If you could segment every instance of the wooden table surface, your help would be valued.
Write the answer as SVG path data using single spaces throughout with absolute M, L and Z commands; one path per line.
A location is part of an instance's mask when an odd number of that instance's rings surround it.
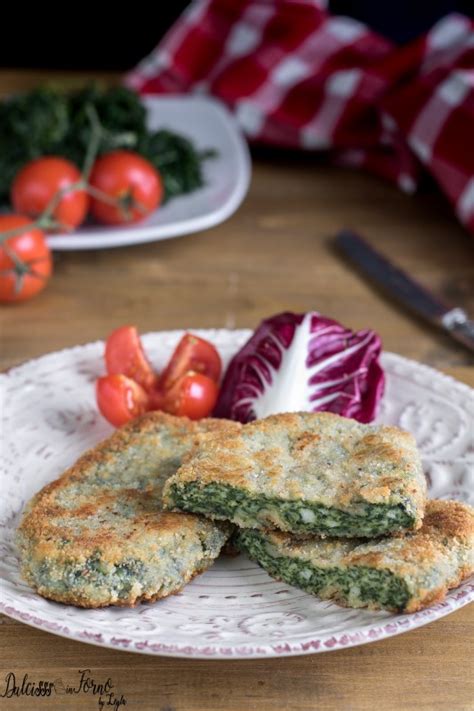
M 96 252 L 56 253 L 54 277 L 47 290 L 34 301 L 0 311 L 0 367 L 7 368 L 45 352 L 101 338 L 120 323 L 136 323 L 141 331 L 189 327 L 254 327 L 262 317 L 284 310 L 318 310 L 356 329 L 369 326 L 381 333 L 385 348 L 437 367 L 474 386 L 474 358 L 448 338 L 410 316 L 365 283 L 334 252 L 330 238 L 341 226 L 353 226 L 430 288 L 474 313 L 474 239 L 459 226 L 442 197 L 432 192 L 410 198 L 372 176 L 327 167 L 310 157 L 255 156 L 252 184 L 244 204 L 231 219 L 210 231 L 160 243 Z M 269 711 L 405 709 L 456 711 L 474 708 L 473 659 L 474 605 L 425 627 L 385 641 L 346 650 L 288 659 L 211 662 L 149 657 L 104 649 L 63 639 L 0 617 L 0 709 L 97 709 L 97 702 L 86 695 L 45 699 L 1 698 L 5 675 L 12 670 L 19 679 L 27 672 L 31 679 L 63 680 L 64 684 L 77 681 L 78 670 L 87 668 L 98 681 L 109 678 L 127 701 L 127 708 L 174 711 L 252 710 Z M 0 94 L 34 85 L 46 77 L 40 73 L 0 72 Z

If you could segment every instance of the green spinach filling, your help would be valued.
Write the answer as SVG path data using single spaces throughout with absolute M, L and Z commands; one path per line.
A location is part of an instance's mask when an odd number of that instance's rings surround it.
M 354 566 L 350 568 L 324 567 L 316 567 L 306 559 L 276 555 L 276 549 L 266 541 L 264 536 L 255 530 L 240 531 L 235 541 L 238 548 L 245 552 L 271 575 L 289 584 L 326 599 L 333 598 L 344 602 L 350 606 L 359 607 L 371 604 L 384 609 L 400 611 L 404 610 L 410 597 L 405 581 L 386 570 L 381 570 L 363 566 Z
M 400 530 L 412 528 L 415 520 L 414 515 L 401 504 L 377 504 L 359 503 L 354 507 L 357 511 L 351 512 L 314 503 L 297 500 L 283 500 L 262 494 L 255 495 L 226 484 L 211 483 L 203 486 L 198 483 L 191 482 L 183 485 L 172 484 L 169 494 L 173 505 L 182 510 L 197 513 L 209 514 L 219 518 L 228 519 L 245 528 L 266 527 L 273 528 L 278 527 L 296 533 L 326 533 L 332 536 L 359 537 L 372 537 Z

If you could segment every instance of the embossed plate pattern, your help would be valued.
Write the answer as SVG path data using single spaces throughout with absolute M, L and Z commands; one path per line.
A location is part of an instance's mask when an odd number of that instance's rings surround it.
M 84 610 L 47 601 L 33 593 L 20 578 L 13 536 L 24 502 L 46 483 L 55 478 L 85 450 L 112 432 L 96 411 L 92 383 L 103 371 L 102 344 L 98 342 L 51 354 L 25 364 L 0 376 L 1 397 L 3 404 L 3 428 L 0 511 L 0 611 L 26 623 L 72 639 L 141 653 L 202 658 L 253 658 L 321 652 L 378 640 L 424 625 L 459 608 L 474 598 L 474 583 L 472 579 L 449 593 L 445 602 L 411 615 L 346 609 L 316 599 L 294 588 L 275 581 L 244 556 L 220 559 L 209 571 L 197 578 L 179 594 L 154 604 L 143 604 L 134 609 L 113 608 Z M 474 503 L 474 391 L 431 369 L 387 352 L 383 358 L 389 380 L 378 420 L 398 424 L 414 433 L 422 452 L 432 496 L 460 499 Z M 161 367 L 183 332 L 150 333 L 144 337 L 145 345 L 157 367 Z M 216 344 L 226 362 L 248 336 L 249 331 L 198 331 Z

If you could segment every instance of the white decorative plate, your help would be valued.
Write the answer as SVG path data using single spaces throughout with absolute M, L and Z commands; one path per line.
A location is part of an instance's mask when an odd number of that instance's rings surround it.
M 103 344 L 97 342 L 44 356 L 0 375 L 0 385 L 3 404 L 3 453 L 0 507 L 0 610 L 11 617 L 59 635 L 112 648 L 151 654 L 205 658 L 249 658 L 293 655 L 332 650 L 378 640 L 427 624 L 465 605 L 474 598 L 474 581 L 468 581 L 449 593 L 446 600 L 414 615 L 346 609 L 314 598 L 297 589 L 275 581 L 245 557 L 222 558 L 208 571 L 194 580 L 181 593 L 153 604 L 143 604 L 133 609 L 113 608 L 84 610 L 44 600 L 32 592 L 19 576 L 17 556 L 12 540 L 22 507 L 32 494 L 55 477 L 89 447 L 108 435 L 112 430 L 97 413 L 94 400 L 93 380 L 103 372 Z M 378 420 L 398 424 L 414 433 L 421 449 L 432 495 L 474 502 L 474 391 L 427 367 L 386 352 L 383 358 L 389 381 Z M 161 368 L 183 332 L 173 332 L 147 334 L 143 341 L 156 366 Z M 219 331 L 196 331 L 214 342 L 226 361 L 247 338 L 250 331 Z
M 93 225 L 83 227 L 72 233 L 47 236 L 51 249 L 59 250 L 102 249 L 167 239 L 207 229 L 224 221 L 239 207 L 248 189 L 251 171 L 248 147 L 233 117 L 223 104 L 207 97 L 187 96 L 166 97 L 148 97 L 143 100 L 147 110 L 147 123 L 152 130 L 168 128 L 192 140 L 198 150 L 215 149 L 217 153 L 216 157 L 205 161 L 203 169 L 205 185 L 192 193 L 174 198 L 142 222 L 128 226 L 112 227 Z

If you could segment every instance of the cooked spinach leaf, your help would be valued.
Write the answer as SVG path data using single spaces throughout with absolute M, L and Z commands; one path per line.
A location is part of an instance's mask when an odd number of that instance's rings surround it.
M 0 203 L 7 203 L 11 183 L 18 170 L 29 160 L 44 155 L 61 155 L 71 160 L 81 169 L 91 136 L 91 127 L 87 107 L 93 106 L 102 126 L 102 137 L 99 149 L 99 155 L 117 148 L 134 149 L 149 160 L 161 174 L 165 189 L 165 199 L 193 191 L 203 185 L 202 162 L 215 153 L 212 151 L 199 152 L 188 139 L 167 129 L 149 131 L 146 125 L 146 111 L 138 96 L 132 91 L 124 87 L 101 88 L 95 85 L 82 89 L 67 93 L 46 87 L 35 89 L 25 94 L 12 97 L 0 104 Z

